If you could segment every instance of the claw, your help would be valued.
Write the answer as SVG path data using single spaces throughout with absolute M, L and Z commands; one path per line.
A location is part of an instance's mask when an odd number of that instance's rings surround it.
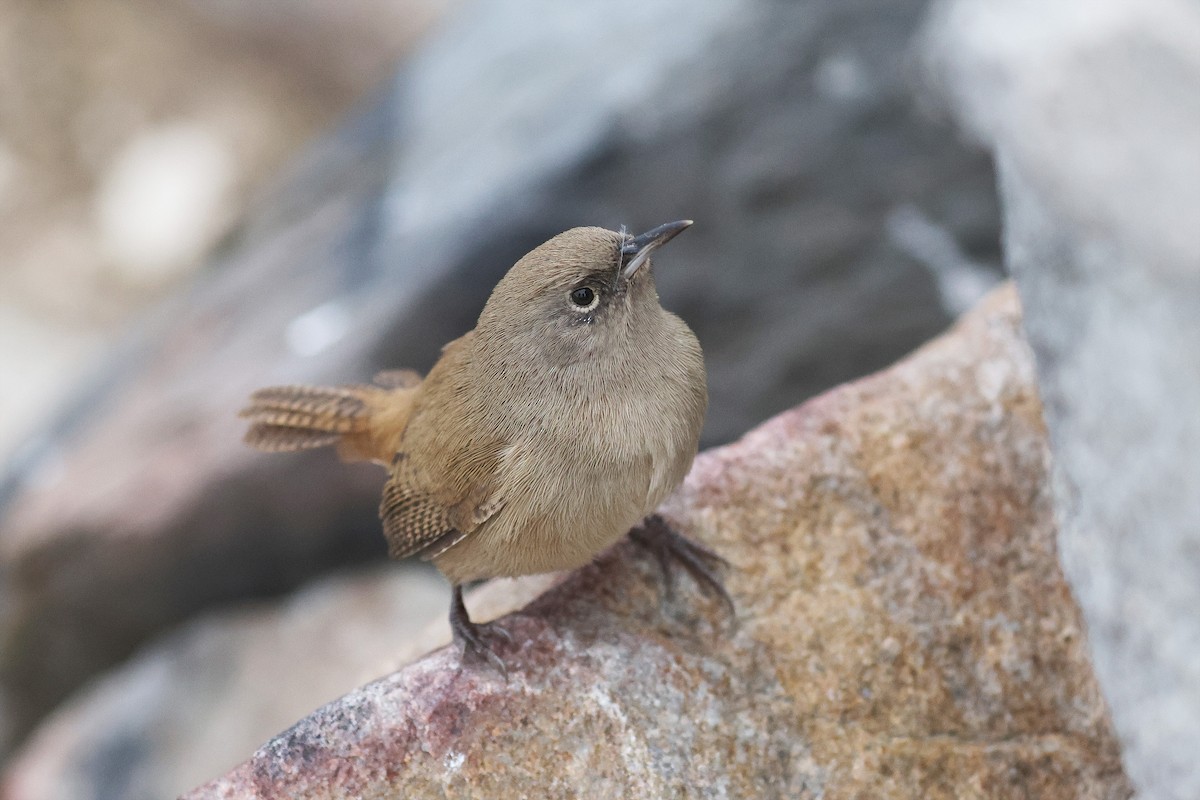
M 719 598 L 736 621 L 735 606 L 716 571 L 730 566 L 726 560 L 709 548 L 693 541 L 672 529 L 661 515 L 654 514 L 646 518 L 642 525 L 631 530 L 630 537 L 637 543 L 650 551 L 659 564 L 664 576 L 663 599 L 672 598 L 674 582 L 671 562 L 678 562 L 704 592 Z
M 501 638 L 510 643 L 513 641 L 512 635 L 505 629 L 492 623 L 475 623 L 470 620 L 463 601 L 461 586 L 454 586 L 449 619 L 454 640 L 462 647 L 464 664 L 469 660 L 485 660 L 503 677 L 507 680 L 507 671 L 503 661 L 494 651 L 489 641 L 493 636 Z

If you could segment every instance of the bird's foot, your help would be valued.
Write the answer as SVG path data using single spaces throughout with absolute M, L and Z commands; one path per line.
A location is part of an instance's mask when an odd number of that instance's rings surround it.
M 492 623 L 475 623 L 470 620 L 463 601 L 461 586 L 455 586 L 449 619 L 454 641 L 462 648 L 463 662 L 472 661 L 485 661 L 507 680 L 507 671 L 502 660 L 493 649 L 492 640 L 497 637 L 511 643 L 513 638 L 508 631 Z
M 718 574 L 719 570 L 730 567 L 729 562 L 712 550 L 690 539 L 674 530 L 660 514 L 652 514 L 630 532 L 630 538 L 636 543 L 650 551 L 657 561 L 662 571 L 664 584 L 663 595 L 665 600 L 673 597 L 674 585 L 673 564 L 678 563 L 693 578 L 702 590 L 720 600 L 736 620 L 735 606 Z

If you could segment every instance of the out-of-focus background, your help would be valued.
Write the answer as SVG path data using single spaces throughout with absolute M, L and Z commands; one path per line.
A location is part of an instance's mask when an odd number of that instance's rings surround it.
M 1001 278 L 1000 216 L 991 156 L 965 140 L 925 81 L 931 4 L 918 0 L 845 3 L 651 0 L 511 0 L 356 0 L 340 3 L 211 0 L 18 2 L 0 6 L 0 679 L 0 792 L 13 799 L 167 797 L 224 771 L 305 712 L 404 662 L 404 640 L 445 609 L 446 588 L 421 565 L 386 565 L 375 512 L 382 475 L 370 466 L 343 467 L 329 452 L 269 457 L 242 448 L 236 411 L 250 389 L 277 382 L 363 381 L 383 367 L 429 367 L 442 344 L 470 327 L 494 283 L 517 257 L 553 234 L 579 224 L 644 228 L 685 216 L 698 224 L 663 253 L 656 270 L 662 301 L 696 329 L 709 360 L 711 407 L 703 444 L 715 446 L 826 388 L 883 367 L 941 330 Z
M 449 6 L 449 0 L 355 0 L 338 4 L 315 3 L 71 0 L 47 4 L 17 0 L 0 7 L 0 319 L 0 353 L 4 390 L 0 394 L 0 453 L 10 456 L 126 332 L 132 320 L 197 270 L 218 240 L 235 229 L 250 200 L 304 147 L 337 124 L 337 120 L 392 71 L 396 61 Z

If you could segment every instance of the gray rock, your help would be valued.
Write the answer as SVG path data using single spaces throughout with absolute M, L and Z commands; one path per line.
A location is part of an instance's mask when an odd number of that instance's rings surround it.
M 858 3 L 642 0 L 571 3 L 523 0 L 502 5 L 471 3 L 409 62 L 360 117 L 320 146 L 262 205 L 189 293 L 148 324 L 95 387 L 23 454 L 0 493 L 0 702 L 10 737 L 17 737 L 84 678 L 128 655 L 144 638 L 215 602 L 284 591 L 323 569 L 384 554 L 374 514 L 381 475 L 369 468 L 345 469 L 326 453 L 291 459 L 259 457 L 241 450 L 235 410 L 255 386 L 282 381 L 361 381 L 382 365 L 428 368 L 443 343 L 470 327 L 490 288 L 517 256 L 555 232 L 579 224 L 646 226 L 688 216 L 698 223 L 660 262 L 663 301 L 693 324 L 708 354 L 712 401 L 706 443 L 725 441 L 760 419 L 824 388 L 881 366 L 943 327 L 979 282 L 966 281 L 996 257 L 997 222 L 988 161 L 914 108 L 904 76 L 908 43 L 925 6 L 918 0 Z
M 1007 259 L 1019 285 L 1038 368 L 1055 460 L 1056 498 L 1062 525 L 1059 541 L 1064 568 L 1087 619 L 1096 672 L 1112 708 L 1126 766 L 1142 798 L 1200 798 L 1200 397 L 1200 7 L 1180 0 L 1078 0 L 1049 6 L 1030 0 L 997 5 L 964 0 L 950 4 L 933 28 L 934 62 L 968 124 L 995 149 L 1001 166 Z

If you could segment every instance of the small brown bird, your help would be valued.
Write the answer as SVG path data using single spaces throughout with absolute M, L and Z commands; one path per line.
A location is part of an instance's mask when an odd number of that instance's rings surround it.
M 556 236 L 519 260 L 494 289 L 473 330 L 448 344 L 425 380 L 409 371 L 380 373 L 374 386 L 310 387 L 290 386 L 259 389 L 241 415 L 253 421 L 245 441 L 264 451 L 292 451 L 334 444 L 345 460 L 373 460 L 389 470 L 379 513 L 392 557 L 419 554 L 432 561 L 453 585 L 450 625 L 465 654 L 485 657 L 503 671 L 485 636 L 485 626 L 471 622 L 462 602 L 463 583 L 581 567 L 627 532 L 656 555 L 670 590 L 670 562 L 674 558 L 705 588 L 732 605 L 715 573 L 720 557 L 670 529 L 654 509 L 683 481 L 695 456 L 707 402 L 703 352 L 686 323 L 660 306 L 650 266 L 650 254 L 693 223 L 678 220 L 635 237 L 595 227 L 575 228 Z

